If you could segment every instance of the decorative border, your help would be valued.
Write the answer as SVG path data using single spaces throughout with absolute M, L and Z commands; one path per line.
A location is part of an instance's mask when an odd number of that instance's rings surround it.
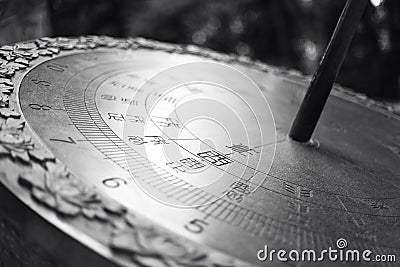
M 65 230 L 57 224 L 57 220 L 71 225 L 74 238 L 83 233 L 109 249 L 110 255 L 104 255 L 119 264 L 141 266 L 246 266 L 243 262 L 185 239 L 174 234 L 129 211 L 118 203 L 98 193 L 95 189 L 85 186 L 81 180 L 73 174 L 35 139 L 29 128 L 25 127 L 25 122 L 19 110 L 16 90 L 22 77 L 31 66 L 41 60 L 50 59 L 56 55 L 95 49 L 136 49 L 140 47 L 175 52 L 183 52 L 183 47 L 175 45 L 168 45 L 139 38 L 123 39 L 116 39 L 108 37 L 87 36 L 73 39 L 67 38 L 43 38 L 10 46 L 0 46 L 0 161 L 6 166 L 4 175 L 0 175 L 2 182 L 21 199 L 47 219 L 49 212 L 56 216 L 56 224 L 61 230 Z M 23 187 L 31 198 L 24 198 L 20 192 Z M 81 242 L 95 250 L 97 246 L 81 240 Z M 89 225 L 102 231 L 90 232 Z M 33 205 L 32 200 L 40 205 Z M 98 250 L 98 254 L 104 254 Z
M 6 175 L 1 181 L 22 200 L 18 186 L 26 189 L 24 193 L 29 193 L 32 199 L 39 204 L 36 211 L 44 209 L 42 216 L 47 212 L 55 214 L 60 221 L 64 221 L 74 226 L 78 220 L 90 224 L 101 225 L 103 237 L 88 235 L 110 249 L 111 259 L 120 264 L 129 265 L 129 261 L 135 265 L 148 266 L 246 266 L 247 264 L 175 235 L 128 211 L 118 203 L 98 193 L 95 189 L 87 187 L 50 153 L 33 140 L 25 126 L 25 122 L 20 113 L 15 92 L 17 76 L 22 76 L 37 59 L 53 58 L 57 54 L 105 48 L 110 49 L 135 49 L 142 48 L 160 50 L 173 53 L 181 53 L 197 55 L 226 63 L 235 63 L 305 83 L 310 79 L 296 71 L 273 68 L 259 61 L 253 61 L 246 57 L 224 54 L 190 45 L 175 45 L 138 38 L 118 39 L 102 36 L 89 36 L 76 38 L 43 38 L 14 45 L 8 45 L 0 47 L 0 160 L 8 159 L 14 167 L 22 171 L 17 171 L 18 183 Z M 394 116 L 400 116 L 400 105 L 392 105 L 373 101 L 360 94 L 354 94 L 336 85 L 335 94 Z

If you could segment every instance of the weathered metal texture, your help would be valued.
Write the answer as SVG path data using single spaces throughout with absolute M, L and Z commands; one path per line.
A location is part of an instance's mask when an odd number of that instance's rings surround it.
M 190 54 L 229 64 L 270 77 L 273 85 L 276 77 L 281 81 L 289 80 L 291 84 L 304 88 L 309 79 L 294 71 L 274 68 L 260 62 L 253 62 L 249 58 L 222 54 L 192 46 L 185 46 L 162 43 L 139 38 L 119 39 L 104 37 L 89 36 L 74 39 L 64 38 L 43 38 L 33 41 L 0 48 L 0 175 L 1 182 L 20 199 L 36 212 L 64 232 L 116 264 L 147 266 L 246 266 L 244 262 L 170 232 L 142 216 L 129 211 L 125 207 L 85 184 L 80 178 L 75 175 L 46 148 L 32 130 L 27 126 L 19 104 L 17 91 L 26 71 L 47 58 L 87 51 L 133 50 L 142 48 L 178 54 Z M 298 169 L 307 174 L 318 176 L 320 169 L 312 164 L 327 166 L 342 166 L 331 179 L 336 179 L 350 168 L 360 181 L 362 177 L 354 169 L 371 172 L 373 165 L 369 167 L 382 152 L 388 158 L 399 158 L 398 122 L 400 115 L 400 105 L 376 102 L 362 95 L 352 93 L 345 89 L 335 85 L 333 102 L 327 108 L 327 116 L 322 118 L 322 128 L 315 134 L 318 140 L 326 141 L 319 152 L 287 141 L 279 145 L 276 163 L 270 173 L 283 181 L 288 177 L 292 178 L 299 174 Z M 284 141 L 292 117 L 303 92 L 292 88 L 279 90 L 263 88 L 270 91 L 269 100 L 276 117 L 279 135 Z M 318 204 L 329 206 L 340 194 L 330 191 L 326 197 L 323 187 L 317 178 L 304 185 L 302 180 L 286 183 L 290 188 L 313 187 Z M 372 141 L 359 151 L 371 151 L 371 155 L 359 155 L 359 161 L 351 161 L 357 158 L 358 151 L 346 146 L 353 142 L 355 147 L 367 139 L 357 140 L 357 135 L 371 137 L 375 136 L 373 126 L 363 127 L 366 119 L 380 126 L 381 140 Z M 362 202 L 353 206 L 356 210 L 337 209 L 345 215 L 377 202 L 375 198 L 368 198 L 374 193 L 370 192 L 363 197 L 356 194 L 355 198 Z M 396 212 L 383 217 L 386 224 L 391 224 L 388 220 L 393 219 L 393 230 L 399 225 L 396 198 L 390 198 L 389 212 Z M 389 182 L 395 184 L 399 174 L 399 169 L 391 163 L 381 165 L 374 163 L 381 168 L 391 165 L 390 174 L 398 175 Z M 335 118 L 337 108 L 352 112 L 357 118 L 346 118 L 341 111 Z M 373 191 L 373 187 L 380 182 L 376 181 L 370 184 L 362 185 L 362 193 Z M 384 143 L 379 149 L 386 148 L 385 152 L 372 151 L 380 141 Z M 346 183 L 337 179 L 337 188 L 346 190 Z M 358 118 L 364 121 L 355 125 L 353 130 L 351 123 Z M 391 247 L 397 252 L 398 245 L 394 239 Z M 381 247 L 386 244 L 373 242 L 373 246 Z M 332 132 L 338 132 L 337 140 L 332 140 L 333 136 Z M 318 219 L 322 223 L 331 219 L 327 217 Z M 380 192 L 376 195 L 385 196 L 385 192 Z M 386 235 L 377 229 L 376 234 Z M 394 127 L 389 123 L 397 123 Z
M 50 58 L 66 51 L 75 52 L 102 48 L 135 49 L 141 46 L 149 48 L 182 51 L 184 47 L 154 42 L 139 38 L 125 39 L 117 39 L 93 36 L 74 39 L 64 38 L 44 38 L 11 46 L 0 47 L 0 109 L 1 123 L 0 129 L 1 179 L 5 186 L 29 206 L 49 221 L 84 244 L 117 264 L 127 265 L 182 266 L 226 266 L 237 265 L 239 261 L 201 247 L 177 236 L 171 234 L 147 220 L 128 212 L 121 205 L 97 192 L 92 188 L 85 186 L 83 182 L 73 175 L 49 152 L 39 144 L 30 130 L 25 127 L 25 122 L 19 110 L 17 96 L 14 91 L 18 85 L 14 81 L 19 78 L 35 59 Z M 64 255 L 67 265 L 69 255 Z

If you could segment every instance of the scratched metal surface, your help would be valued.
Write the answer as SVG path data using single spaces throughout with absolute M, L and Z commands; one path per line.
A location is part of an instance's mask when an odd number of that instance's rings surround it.
M 350 248 L 370 249 L 376 253 L 399 254 L 400 204 L 398 200 L 400 187 L 399 174 L 400 125 L 396 105 L 386 105 L 349 93 L 338 87 L 330 98 L 314 136 L 318 146 L 305 146 L 291 142 L 286 136 L 292 120 L 307 86 L 307 78 L 243 59 L 190 49 L 186 50 L 179 46 L 150 46 L 151 41 L 133 49 L 119 48 L 103 48 L 97 51 L 69 51 L 46 61 L 42 59 L 15 80 L 18 89 L 15 110 L 21 110 L 27 126 L 23 129 L 37 140 L 36 147 L 46 147 L 82 184 L 96 187 L 100 194 L 111 198 L 137 216 L 146 218 L 154 229 L 163 229 L 179 240 L 189 240 L 193 246 L 205 246 L 206 256 L 217 250 L 239 261 L 231 264 L 240 266 L 245 262 L 252 265 L 263 265 L 256 259 L 256 252 L 266 244 L 274 248 L 298 249 L 311 248 L 321 250 L 335 245 L 338 238 L 346 238 Z M 275 156 L 271 169 L 261 186 L 249 195 L 245 189 L 240 199 L 226 196 L 208 205 L 190 209 L 180 209 L 164 205 L 148 197 L 130 179 L 127 170 L 115 155 L 119 150 L 115 143 L 123 139 L 123 127 L 118 121 L 127 107 L 112 97 L 101 97 L 106 94 L 119 98 L 131 98 L 127 85 L 138 88 L 140 79 L 145 80 L 167 66 L 206 59 L 227 63 L 249 76 L 258 85 L 270 104 L 276 125 L 277 137 Z M 86 204 L 81 203 L 70 206 L 53 205 L 38 179 L 41 174 L 21 175 L 20 159 L 0 161 L 7 174 L 1 179 L 16 195 L 47 219 L 77 239 L 81 231 L 87 233 L 92 241 L 85 239 L 79 240 L 106 257 L 120 264 L 129 265 L 132 258 L 135 264 L 146 265 L 147 260 L 140 256 L 148 250 L 134 246 L 141 240 L 153 240 L 147 234 L 145 239 L 126 239 L 132 229 L 126 229 L 125 222 L 131 225 L 142 225 L 112 205 L 102 204 L 107 213 L 111 209 L 119 215 L 105 217 L 112 222 L 111 231 L 108 225 L 96 219 L 104 215 L 97 210 L 88 214 Z M 106 135 L 106 139 L 115 141 L 113 149 L 102 149 L 100 145 L 110 145 L 104 139 L 99 146 L 89 132 Z M 168 241 L 165 250 L 152 251 L 158 260 L 171 257 L 172 246 Z M 178 200 L 184 204 L 203 200 L 196 190 L 197 196 L 188 194 Z M 37 157 L 30 154 L 28 159 L 47 166 L 48 156 Z M 48 167 L 44 172 L 52 172 L 56 180 L 66 174 Z M 136 179 L 146 179 L 147 170 L 138 168 Z M 134 80 L 121 74 L 128 64 L 133 64 L 126 73 L 136 75 Z M 238 190 L 230 186 L 214 189 L 223 192 Z M 186 178 L 159 163 L 164 169 L 182 179 Z M 28 190 L 16 184 L 12 177 L 22 185 L 28 184 Z M 216 261 L 208 261 L 205 265 L 216 266 Z M 63 228 L 65 222 L 74 229 Z M 247 129 L 254 134 L 256 127 Z M 120 180 L 106 180 L 116 176 Z M 60 214 L 53 217 L 52 210 Z M 183 255 L 188 256 L 189 252 L 184 250 Z M 67 220 L 60 213 L 69 216 Z M 194 256 L 189 262 L 196 262 Z M 160 189 L 159 194 L 167 194 Z

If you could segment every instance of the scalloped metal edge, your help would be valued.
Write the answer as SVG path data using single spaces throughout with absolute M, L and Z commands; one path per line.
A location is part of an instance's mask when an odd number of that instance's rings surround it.
M 146 266 L 152 265 L 159 266 L 244 266 L 248 264 L 172 234 L 160 227 L 154 225 L 92 189 L 88 188 L 48 151 L 40 146 L 25 129 L 25 122 L 19 110 L 14 81 L 17 74 L 22 77 L 36 59 L 51 58 L 57 54 L 104 48 L 123 49 L 136 49 L 141 48 L 161 50 L 167 52 L 197 55 L 226 63 L 238 64 L 299 82 L 306 83 L 310 78 L 294 70 L 286 70 L 272 67 L 259 61 L 253 61 L 247 57 L 223 54 L 191 45 L 177 45 L 139 38 L 118 39 L 105 36 L 86 36 L 77 38 L 45 38 L 0 47 L 0 155 L 6 156 L 12 164 L 24 166 L 25 170 L 18 173 L 18 181 L 2 181 L 11 191 L 15 191 L 15 184 L 24 189 L 38 205 L 35 210 L 46 209 L 40 214 L 44 216 L 49 211 L 56 214 L 56 219 L 70 223 L 76 220 L 83 220 L 88 224 L 101 224 L 105 229 L 101 244 L 90 244 L 91 248 L 104 256 L 113 260 L 119 264 L 125 265 L 127 261 L 119 259 L 121 255 L 127 258 L 135 265 Z M 335 95 L 400 118 L 400 106 L 374 101 L 360 94 L 353 93 L 337 85 L 333 88 Z M 98 245 L 108 246 L 110 254 L 104 252 Z M 74 228 L 68 232 L 64 226 L 62 230 L 71 234 Z M 87 236 L 97 241 L 95 236 Z M 81 242 L 85 243 L 82 237 Z
M 140 38 L 119 39 L 103 36 L 88 36 L 76 38 L 45 38 L 0 47 L 0 149 L 1 161 L 11 168 L 17 169 L 17 179 L 10 180 L 5 169 L 5 177 L 1 182 L 11 191 L 43 217 L 53 223 L 59 228 L 95 251 L 121 265 L 158 266 L 247 266 L 243 262 L 185 239 L 170 232 L 127 210 L 118 203 L 98 193 L 95 189 L 86 187 L 81 180 L 73 175 L 69 170 L 38 142 L 34 142 L 35 136 L 27 128 L 17 103 L 16 76 L 22 77 L 37 59 L 51 58 L 58 54 L 105 48 L 122 49 L 136 49 L 140 47 L 175 52 L 183 52 L 183 47 L 165 44 Z M 102 228 L 101 237 L 89 234 L 84 230 L 90 230 L 87 224 Z M 21 196 L 21 190 L 29 194 L 30 200 Z M 76 226 L 75 222 L 81 226 Z

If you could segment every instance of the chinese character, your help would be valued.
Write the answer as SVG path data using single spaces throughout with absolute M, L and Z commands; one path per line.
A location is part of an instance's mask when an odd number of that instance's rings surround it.
M 111 81 L 110 84 L 114 86 L 119 86 L 119 83 L 116 81 Z
M 231 188 L 241 193 L 248 195 L 251 193 L 251 189 L 249 185 L 239 181 L 237 181 L 232 184 L 231 183 Z
M 156 116 L 154 117 L 159 119 L 158 122 L 159 126 L 164 127 L 172 127 L 179 128 L 180 126 L 180 124 L 178 120 L 174 118 L 170 118 L 158 117 Z
M 168 163 L 166 163 L 166 165 L 173 169 L 178 173 L 180 172 L 184 172 L 186 171 L 183 165 L 178 163 L 172 162 Z
M 365 203 L 371 206 L 372 208 L 377 209 L 389 209 L 389 207 L 385 204 L 379 201 L 379 203 L 377 200 L 369 199 L 364 199 L 366 200 L 361 200 Z
M 132 85 L 128 85 L 126 89 L 133 90 L 133 91 L 137 91 L 137 88 L 136 87 Z
M 153 138 L 150 142 L 154 143 L 154 145 L 167 144 L 169 143 L 162 137 L 160 136 L 144 136 L 147 137 Z
M 308 197 L 306 198 L 312 197 L 312 190 L 304 188 L 300 189 L 300 197 Z
M 229 164 L 233 162 L 230 158 L 216 151 L 207 151 L 205 152 L 201 152 L 197 154 L 198 156 L 212 164 L 216 166 L 221 166 Z
M 199 93 L 204 92 L 202 90 L 196 87 L 188 86 L 185 87 L 191 92 L 194 93 Z
M 288 202 L 288 206 L 291 211 L 292 209 L 292 212 L 296 212 L 297 211 L 297 207 L 296 203 L 289 201 Z
M 238 202 L 239 203 L 243 201 L 243 195 L 231 189 L 232 190 L 227 191 L 226 193 L 226 197 L 231 200 L 234 201 Z M 223 193 L 225 193 L 224 191 Z
M 309 206 L 304 204 L 301 204 L 297 202 L 294 202 L 288 201 L 288 206 L 292 211 L 293 212 L 299 214 L 305 213 L 309 213 Z
M 284 181 L 284 186 L 286 191 L 294 195 L 296 195 L 297 189 L 298 188 L 294 186 L 285 182 Z
M 249 155 L 253 155 L 253 153 L 251 152 L 260 153 L 246 145 L 240 144 L 235 144 L 231 146 L 226 146 L 226 147 L 231 149 L 234 152 L 238 153 L 243 156 L 245 156 L 244 153 L 248 153 Z
M 205 164 L 202 163 L 193 158 L 185 158 L 180 160 L 180 162 L 188 168 L 191 169 L 195 170 L 198 169 L 205 167 Z
M 112 113 L 109 112 L 108 115 L 108 119 L 112 120 L 111 119 L 118 121 L 124 121 L 125 119 L 123 115 L 122 114 Z
M 173 103 L 177 100 L 176 99 L 175 97 L 164 97 L 163 101 L 164 99 L 164 101 Z
M 142 116 L 134 115 L 128 115 L 126 116 L 129 122 L 136 123 L 143 123 L 145 122 L 143 117 Z
M 145 142 L 143 137 L 137 136 L 128 136 L 128 141 L 129 141 L 134 144 L 137 145 L 142 145 L 146 143 L 147 143 L 149 142 Z
M 136 106 L 138 105 L 138 101 L 137 100 L 133 100 L 132 98 L 132 100 L 128 98 L 121 97 L 121 102 L 124 104 L 128 104 L 132 106 Z
M 101 94 L 101 99 L 111 101 L 115 101 L 116 99 L 117 98 L 113 95 L 106 94 L 102 95 Z

